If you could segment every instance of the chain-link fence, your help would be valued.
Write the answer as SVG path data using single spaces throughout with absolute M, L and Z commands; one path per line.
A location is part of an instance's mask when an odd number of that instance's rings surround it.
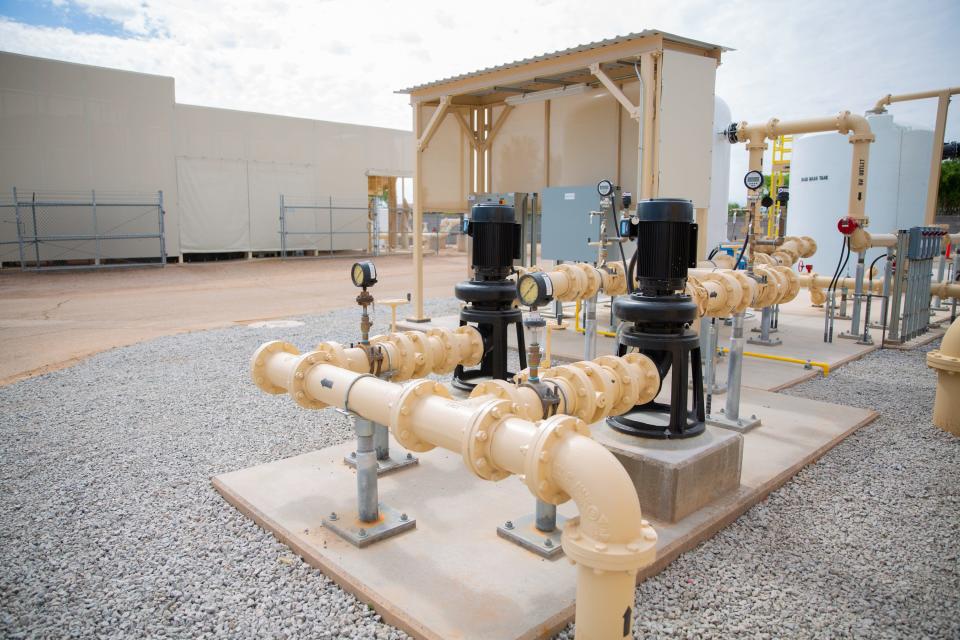
M 308 256 L 324 257 L 369 256 L 411 252 L 413 248 L 413 213 L 410 207 L 389 206 L 384 198 L 372 196 L 364 200 L 328 197 L 323 200 L 281 195 L 280 203 L 279 231 L 282 258 Z M 463 214 L 425 213 L 423 217 L 423 236 L 424 250 L 438 254 L 446 252 L 462 252 L 466 250 L 462 230 Z
M 162 192 L 142 193 L 93 191 L 79 192 L 26 190 L 13 188 L 11 194 L 0 199 L 0 263 L 17 263 L 25 270 L 125 267 L 166 264 L 163 198 Z

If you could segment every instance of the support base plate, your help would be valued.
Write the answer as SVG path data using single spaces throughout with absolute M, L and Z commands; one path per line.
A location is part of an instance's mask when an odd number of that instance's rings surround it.
M 728 418 L 725 414 L 725 410 L 721 408 L 719 413 L 706 416 L 706 424 L 732 430 L 743 433 L 761 425 L 761 421 L 756 415 L 752 415 L 748 418 L 741 417 L 735 420 Z
M 368 523 L 360 520 L 356 509 L 346 513 L 330 514 L 322 519 L 323 526 L 357 547 L 362 548 L 416 527 L 416 520 L 401 512 L 380 502 L 379 507 L 380 516 L 377 521 Z
M 782 340 L 779 338 L 769 338 L 765 340 L 759 337 L 754 338 L 750 338 L 745 341 L 749 344 L 752 344 L 766 346 L 777 346 L 782 344 Z
M 562 555 L 561 538 L 563 527 L 567 520 L 565 516 L 557 514 L 556 519 L 556 528 L 553 532 L 545 533 L 536 528 L 535 514 L 527 514 L 516 519 L 509 521 L 510 527 L 505 523 L 497 527 L 498 536 L 540 556 L 547 559 L 552 559 Z

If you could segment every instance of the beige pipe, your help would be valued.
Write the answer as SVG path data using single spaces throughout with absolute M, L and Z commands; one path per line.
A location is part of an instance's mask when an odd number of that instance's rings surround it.
M 900 102 L 917 100 L 938 97 L 942 94 L 954 95 L 960 93 L 960 87 L 949 87 L 944 89 L 902 94 L 889 94 L 879 99 L 871 111 L 875 113 L 883 113 L 886 111 L 885 107 L 895 102 Z
M 520 476 L 535 497 L 554 505 L 573 499 L 581 516 L 567 522 L 560 542 L 570 561 L 578 563 L 577 638 L 622 638 L 623 615 L 632 605 L 637 570 L 654 562 L 657 534 L 643 517 L 632 480 L 613 455 L 589 437 L 589 428 L 581 419 L 559 414 L 539 423 L 516 416 L 512 402 L 488 396 L 462 401 L 453 400 L 443 385 L 426 379 L 401 385 L 327 364 L 330 355 L 321 351 L 301 355 L 288 343 L 268 342 L 254 353 L 250 367 L 255 384 L 269 393 L 288 392 L 304 407 L 338 406 L 389 427 L 402 447 L 421 452 L 440 446 L 462 455 L 466 466 L 482 479 L 499 480 L 512 474 Z
M 788 267 L 777 265 L 757 265 L 754 271 L 756 275 L 765 276 L 766 282 L 761 283 L 740 270 L 710 269 L 697 268 L 688 270 L 688 293 L 698 305 L 702 315 L 713 317 L 725 317 L 744 311 L 747 307 L 758 308 L 789 302 L 796 297 L 800 287 L 798 274 Z
M 869 145 L 875 138 L 865 117 L 843 111 L 834 117 L 813 118 L 787 121 L 772 118 L 765 123 L 753 123 L 741 122 L 737 130 L 737 140 L 745 142 L 749 153 L 749 170 L 762 171 L 762 156 L 766 146 L 765 139 L 773 139 L 782 135 L 786 135 L 830 131 L 836 131 L 842 134 L 849 134 L 849 140 L 853 147 L 847 216 L 866 222 L 865 207 L 869 153 Z M 749 190 L 749 207 L 753 217 L 753 234 L 757 237 L 761 236 L 758 195 L 759 190 Z
M 931 297 L 935 296 L 944 299 L 951 298 L 960 299 L 960 282 L 948 282 L 935 283 L 931 283 Z
M 587 263 L 565 263 L 558 265 L 548 272 L 537 266 L 517 269 L 520 275 L 533 272 L 540 272 L 550 280 L 554 299 L 566 302 L 588 299 L 601 292 L 607 295 L 623 295 L 627 293 L 626 277 L 623 266 L 620 262 L 611 261 L 599 269 Z
M 655 364 L 646 355 L 631 353 L 620 357 L 609 355 L 590 360 L 540 370 L 540 381 L 557 391 L 560 401 L 555 413 L 577 417 L 590 424 L 612 415 L 621 415 L 635 406 L 644 404 L 654 399 L 660 388 L 660 377 Z M 488 396 L 508 400 L 514 404 L 514 412 L 527 420 L 539 420 L 544 418 L 542 402 L 535 390 L 525 385 L 529 380 L 529 370 L 525 369 L 515 375 L 513 383 L 500 380 L 483 381 L 476 386 L 470 396 L 473 400 Z
M 937 386 L 933 414 L 933 423 L 940 428 L 955 435 L 960 436 L 960 319 L 956 319 L 951 325 L 943 337 L 939 350 L 930 351 L 927 356 L 927 362 L 928 366 L 937 370 Z
M 858 225 L 849 236 L 850 242 L 850 250 L 855 253 L 860 253 L 868 249 L 878 247 L 894 247 L 897 243 L 897 234 L 872 234 L 862 227 Z
M 417 331 L 408 331 L 376 336 L 370 339 L 371 347 L 379 349 L 383 357 L 380 372 L 394 381 L 400 381 L 424 377 L 432 373 L 443 374 L 451 372 L 459 364 L 474 366 L 482 359 L 483 347 L 482 336 L 473 326 L 463 326 L 456 329 L 432 328 L 425 333 Z M 316 350 L 328 355 L 330 363 L 357 373 L 371 373 L 371 364 L 363 347 L 345 347 L 339 343 L 328 341 L 319 343 Z

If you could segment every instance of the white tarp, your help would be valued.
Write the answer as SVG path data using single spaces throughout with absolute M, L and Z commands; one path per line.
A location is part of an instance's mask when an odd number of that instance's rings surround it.
M 177 157 L 177 174 L 181 220 L 181 249 L 188 252 L 229 252 L 250 250 L 250 218 L 246 161 Z

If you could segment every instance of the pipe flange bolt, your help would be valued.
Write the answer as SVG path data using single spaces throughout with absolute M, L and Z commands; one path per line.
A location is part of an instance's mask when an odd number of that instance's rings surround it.
M 414 347 L 414 352 L 412 357 L 414 364 L 414 370 L 411 377 L 416 379 L 423 378 L 431 372 L 432 359 L 429 350 L 429 345 L 424 334 L 418 331 L 408 331 L 406 333 Z
M 615 416 L 624 414 L 638 404 L 636 400 L 640 383 L 634 379 L 626 364 L 621 358 L 610 355 L 597 357 L 593 362 L 610 369 L 616 377 L 618 384 L 617 388 L 619 392 L 609 411 L 609 415 Z
M 304 355 L 299 358 L 296 365 L 291 372 L 288 387 L 291 396 L 298 405 L 305 408 L 318 410 L 325 408 L 329 405 L 313 398 L 306 388 L 306 378 L 311 368 L 322 362 L 326 354 L 316 351 Z
M 590 438 L 591 434 L 586 422 L 561 413 L 542 422 L 533 442 L 528 448 L 524 462 L 524 480 L 530 490 L 538 498 L 550 504 L 561 504 L 571 498 L 553 478 L 553 450 L 563 439 L 578 435 Z
M 393 434 L 399 445 L 411 451 L 418 452 L 426 452 L 436 447 L 432 444 L 424 441 L 417 436 L 412 424 L 412 416 L 416 404 L 426 395 L 438 395 L 445 398 L 451 398 L 450 392 L 441 384 L 430 380 L 419 380 L 406 384 L 395 404 L 391 407 L 390 420 Z
M 623 544 L 596 540 L 580 531 L 580 521 L 585 517 L 582 513 L 580 518 L 566 523 L 561 538 L 562 549 L 570 560 L 596 570 L 607 571 L 634 571 L 653 563 L 656 557 L 657 534 L 648 521 L 642 519 L 640 535 L 636 540 Z
M 511 473 L 496 466 L 490 454 L 490 448 L 495 431 L 505 417 L 514 415 L 512 410 L 514 403 L 509 400 L 493 399 L 481 405 L 477 411 L 472 415 L 470 424 L 466 428 L 461 451 L 466 466 L 479 477 L 486 480 L 499 481 L 511 475 Z
M 926 359 L 927 365 L 932 368 L 952 374 L 960 371 L 960 357 L 957 357 L 944 354 L 941 350 L 935 350 L 928 353 Z
M 287 389 L 273 384 L 269 379 L 266 372 L 267 360 L 275 353 L 283 352 L 295 355 L 300 355 L 299 350 L 293 345 L 287 342 L 279 341 L 271 341 L 261 345 L 254 353 L 251 359 L 251 377 L 258 388 L 267 393 L 277 395 L 286 393 Z
M 608 407 L 612 405 L 616 395 L 617 381 L 615 377 L 598 363 L 591 361 L 579 361 L 569 365 L 585 372 L 593 387 L 592 392 L 594 400 L 593 406 L 594 410 L 592 414 L 586 417 L 581 415 L 580 418 L 591 424 L 609 415 Z
M 586 372 L 582 369 L 569 365 L 561 365 L 544 372 L 540 377 L 544 379 L 551 378 L 562 378 L 568 382 L 575 397 L 566 399 L 568 404 L 565 408 L 567 414 L 587 421 L 595 412 L 597 400 L 594 387 Z
M 344 347 L 340 344 L 336 342 L 322 342 L 317 345 L 316 350 L 312 353 L 318 363 L 330 364 L 345 369 L 349 369 L 348 363 L 349 363 Z

